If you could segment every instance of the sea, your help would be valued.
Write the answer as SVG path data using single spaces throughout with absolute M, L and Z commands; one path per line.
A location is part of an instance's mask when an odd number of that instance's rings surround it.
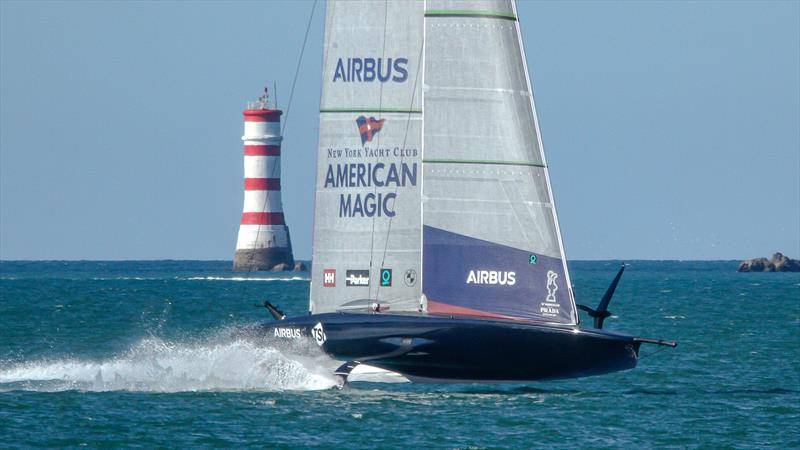
M 233 273 L 229 261 L 1 261 L 0 266 L 0 448 L 61 447 L 410 448 L 800 448 L 800 273 L 736 273 L 737 261 L 630 261 L 611 306 L 606 328 L 635 335 L 678 341 L 677 349 L 643 345 L 639 365 L 632 370 L 588 378 L 520 384 L 421 384 L 401 382 L 395 377 L 368 376 L 337 390 L 327 357 L 259 343 L 244 337 L 240 330 L 272 318 L 258 305 L 266 298 L 292 316 L 308 313 L 309 273 Z M 570 265 L 577 302 L 595 307 L 622 262 L 618 261 L 571 261 Z

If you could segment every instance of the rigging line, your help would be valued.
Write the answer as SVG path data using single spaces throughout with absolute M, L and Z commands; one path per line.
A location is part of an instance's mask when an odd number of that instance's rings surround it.
M 308 37 L 310 33 L 310 29 L 312 24 L 317 2 L 317 0 L 314 0 L 309 16 L 309 17 L 300 54 L 298 60 L 295 73 L 293 80 L 286 112 L 281 129 L 280 135 L 281 139 L 280 145 L 282 149 L 282 142 L 289 116 L 296 84 L 299 74 L 303 57 L 307 44 Z M 277 173 L 280 169 L 280 164 L 273 164 L 269 178 L 275 178 Z M 264 191 L 266 192 L 261 210 L 263 211 L 267 204 L 269 197 L 268 191 Z M 278 109 L 277 100 L 277 91 L 275 91 L 275 108 Z M 260 226 L 256 234 L 256 243 L 260 232 Z
M 409 110 L 407 115 L 406 128 L 404 134 L 402 149 L 406 148 L 407 141 L 411 120 L 412 108 L 414 103 L 417 86 L 422 65 L 422 61 L 424 56 L 424 49 L 425 43 L 423 39 L 419 54 L 418 63 L 411 95 Z M 385 243 L 381 263 L 381 267 L 383 267 L 385 263 L 385 259 L 388 248 L 388 243 L 394 216 L 389 218 L 389 222 L 387 227 Z M 395 186 L 394 195 L 395 193 L 395 198 L 394 202 L 396 205 L 396 195 L 400 186 Z M 375 299 L 377 303 L 378 294 L 380 287 L 380 282 L 377 287 Z M 405 152 L 401 152 L 400 163 L 403 164 Z M 422 172 L 422 164 L 420 164 L 420 175 Z M 420 125 L 424 127 L 424 122 Z
M 386 53 L 386 43 L 388 16 L 388 0 L 385 0 L 385 11 L 384 18 L 382 50 L 381 57 L 385 59 Z M 369 271 L 372 272 L 373 265 L 375 228 L 376 218 L 373 214 L 372 220 L 372 224 L 370 247 L 370 252 Z M 379 110 L 382 110 L 383 83 L 380 83 L 379 90 Z M 378 133 L 376 145 L 379 149 L 382 135 Z M 373 193 L 377 198 L 377 184 L 373 189 Z M 370 292 L 367 298 L 371 298 L 371 292 L 372 286 L 369 287 Z M 377 162 L 379 158 L 376 151 L 375 161 Z M 377 292 L 380 287 L 378 286 L 376 290 L 376 302 L 377 300 Z
M 314 0 L 309 17 L 307 26 L 292 85 L 286 113 L 280 133 L 282 145 L 282 140 L 288 120 L 290 110 L 292 103 L 295 87 L 302 61 L 314 15 L 316 7 L 317 0 Z M 248 257 L 247 274 L 245 278 L 249 279 L 253 269 L 252 265 L 255 255 L 255 251 L 251 251 Z M 256 233 L 254 237 L 254 250 L 261 232 L 261 225 L 257 225 L 256 229 Z M 261 212 L 265 209 L 269 198 L 269 190 L 265 190 L 264 201 L 261 208 Z M 275 172 L 280 168 L 277 164 L 274 164 L 269 178 L 275 178 Z M 244 282 L 240 297 L 244 297 L 246 293 L 248 283 Z M 275 108 L 278 109 L 277 100 L 277 91 L 275 91 Z
M 289 100 L 287 106 L 286 114 L 281 131 L 281 136 L 283 136 L 287 125 L 293 98 L 293 96 L 300 69 L 310 30 L 313 21 L 314 13 L 316 8 L 317 0 L 314 0 L 311 10 L 302 46 L 290 92 Z
M 314 181 L 315 185 L 319 172 L 319 163 L 321 158 L 319 152 L 320 144 L 322 141 L 322 95 L 325 83 L 324 74 L 320 80 L 321 87 L 320 94 L 320 111 L 318 127 L 317 147 L 313 149 L 314 173 Z M 318 192 L 315 186 L 312 198 L 312 222 L 311 227 L 312 233 L 312 261 L 316 260 L 315 245 L 318 233 L 317 226 L 317 216 L 316 211 L 318 199 L 317 196 Z M 324 37 L 321 52 L 322 54 L 321 63 L 323 70 L 328 59 L 329 51 L 333 43 Z M 319 295 L 315 296 L 315 290 L 312 282 L 310 288 L 308 306 L 308 315 L 313 314 L 315 309 L 316 303 L 315 298 L 319 299 Z M 336 3 L 332 1 L 328 1 L 324 10 L 326 15 L 330 17 L 335 17 L 336 11 Z M 327 20 L 324 16 L 323 35 L 327 24 Z

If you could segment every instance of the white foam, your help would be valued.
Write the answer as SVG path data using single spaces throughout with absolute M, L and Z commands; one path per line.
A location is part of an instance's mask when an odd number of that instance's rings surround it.
M 93 281 L 132 281 L 130 280 L 139 281 L 158 281 L 166 279 L 166 278 L 139 277 L 113 277 L 109 278 L 99 277 L 94 277 L 90 279 Z M 67 278 L 70 280 L 82 280 L 82 278 Z
M 398 373 L 386 370 L 365 364 L 360 364 L 351 371 L 348 377 L 349 382 L 363 381 L 381 383 L 402 383 L 409 382 L 409 379 Z
M 310 281 L 309 278 L 295 276 L 291 277 L 282 277 L 284 278 L 276 277 L 222 277 L 208 276 L 206 277 L 194 277 L 186 278 L 183 280 L 200 281 Z
M 121 276 L 119 277 L 95 277 L 87 278 L 73 277 L 45 278 L 48 279 L 80 281 L 88 279 L 94 281 L 160 281 L 167 280 L 190 281 L 233 281 L 237 282 L 248 281 L 259 281 L 263 282 L 278 281 L 303 281 L 308 282 L 311 278 L 299 276 L 287 276 L 281 277 L 279 276 L 265 277 L 230 276 L 230 277 L 221 276 L 191 277 L 139 277 Z M 42 279 L 34 277 L 24 278 L 0 276 L 0 280 L 7 281 L 35 279 Z
M 311 390 L 328 389 L 335 385 L 331 365 L 338 365 L 322 354 L 305 356 L 289 355 L 276 348 L 243 339 L 225 341 L 216 339 L 198 343 L 171 342 L 156 338 L 149 338 L 141 341 L 122 355 L 106 359 L 94 359 L 72 358 L 34 361 L 11 364 L 0 362 L 0 391 L 17 390 L 52 391 L 74 390 L 101 391 L 121 390 L 159 392 L 234 390 Z

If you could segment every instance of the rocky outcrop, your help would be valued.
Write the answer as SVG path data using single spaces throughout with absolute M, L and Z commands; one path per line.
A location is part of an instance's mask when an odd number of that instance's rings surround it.
M 272 267 L 271 271 L 275 272 L 288 271 L 293 267 L 286 263 L 281 263 Z
M 742 261 L 737 270 L 739 272 L 800 272 L 800 260 L 789 258 L 779 252 L 773 255 L 771 259 L 763 258 L 756 258 Z
M 285 263 L 280 263 L 273 266 L 270 270 L 273 272 L 293 271 L 297 272 L 304 271 L 308 271 L 304 263 L 297 261 L 293 266 L 289 264 Z
M 784 255 L 780 253 L 775 253 L 772 258 L 771 262 L 775 267 L 775 271 L 780 272 L 800 272 L 800 260 L 789 258 Z

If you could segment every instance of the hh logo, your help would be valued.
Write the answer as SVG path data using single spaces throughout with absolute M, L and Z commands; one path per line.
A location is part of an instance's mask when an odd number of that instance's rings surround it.
M 336 269 L 324 269 L 323 274 L 323 287 L 335 287 L 336 283 Z
M 359 116 L 356 120 L 359 129 L 362 145 L 373 140 L 374 135 L 380 131 L 386 119 L 377 120 L 373 117 L 367 118 L 364 116 Z

